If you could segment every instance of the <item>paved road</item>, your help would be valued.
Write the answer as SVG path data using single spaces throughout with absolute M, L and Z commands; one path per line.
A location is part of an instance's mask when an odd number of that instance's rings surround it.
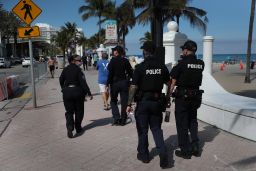
M 19 76 L 18 78 L 20 83 L 23 84 L 27 84 L 30 80 L 29 68 L 27 67 L 28 68 L 23 68 L 21 64 L 17 65 L 14 65 L 10 68 L 0 68 L 0 74 L 3 75 L 1 74 L 6 74 L 6 76 L 14 75 L 18 75 Z

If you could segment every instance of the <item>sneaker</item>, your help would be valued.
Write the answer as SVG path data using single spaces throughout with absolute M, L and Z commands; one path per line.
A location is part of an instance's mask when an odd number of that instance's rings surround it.
M 149 156 L 143 157 L 142 156 L 140 153 L 137 153 L 137 159 L 144 163 L 149 163 L 150 161 Z
M 176 156 L 186 159 L 191 159 L 191 152 L 182 150 L 176 150 L 175 153 Z
M 68 138 L 73 138 L 73 134 L 71 130 L 68 130 L 67 133 Z
M 159 155 L 160 159 L 160 167 L 163 169 L 168 168 L 168 155 L 166 154 L 161 154 Z

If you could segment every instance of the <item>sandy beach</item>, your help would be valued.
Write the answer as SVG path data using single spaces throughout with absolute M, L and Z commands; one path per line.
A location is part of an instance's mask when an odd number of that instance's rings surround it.
M 232 93 L 243 96 L 249 97 L 256 98 L 256 68 L 250 70 L 251 72 L 251 83 L 244 83 L 246 69 L 246 65 L 244 63 L 244 67 L 241 71 L 239 64 L 230 65 L 226 65 L 223 71 L 220 70 L 220 63 L 214 63 L 213 66 L 213 72 L 212 74 L 213 76 L 224 89 L 231 93 Z

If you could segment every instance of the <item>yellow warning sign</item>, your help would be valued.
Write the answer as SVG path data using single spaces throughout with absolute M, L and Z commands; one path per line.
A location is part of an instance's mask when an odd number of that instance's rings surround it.
M 19 27 L 18 30 L 18 34 L 19 38 L 26 38 L 35 37 L 39 37 L 40 35 L 40 30 L 38 26 L 34 26 L 32 27 Z
M 27 24 L 29 25 L 39 16 L 42 11 L 32 0 L 21 0 L 12 10 L 13 14 L 14 13 L 22 20 Z

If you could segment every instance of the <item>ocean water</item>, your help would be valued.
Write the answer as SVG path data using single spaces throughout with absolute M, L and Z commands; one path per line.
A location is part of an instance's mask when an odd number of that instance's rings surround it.
M 214 54 L 213 57 L 213 62 L 218 63 L 220 63 L 227 60 L 232 59 L 233 61 L 233 59 L 238 61 L 238 63 L 241 59 L 245 64 L 246 60 L 246 56 L 248 55 L 244 54 Z M 251 61 L 254 61 L 252 60 L 256 61 L 256 54 L 251 54 Z M 127 55 L 130 56 L 138 56 L 139 58 L 143 58 L 143 56 L 141 55 Z M 197 55 L 199 59 L 202 59 L 203 55 L 202 54 L 198 54 L 200 55 Z

